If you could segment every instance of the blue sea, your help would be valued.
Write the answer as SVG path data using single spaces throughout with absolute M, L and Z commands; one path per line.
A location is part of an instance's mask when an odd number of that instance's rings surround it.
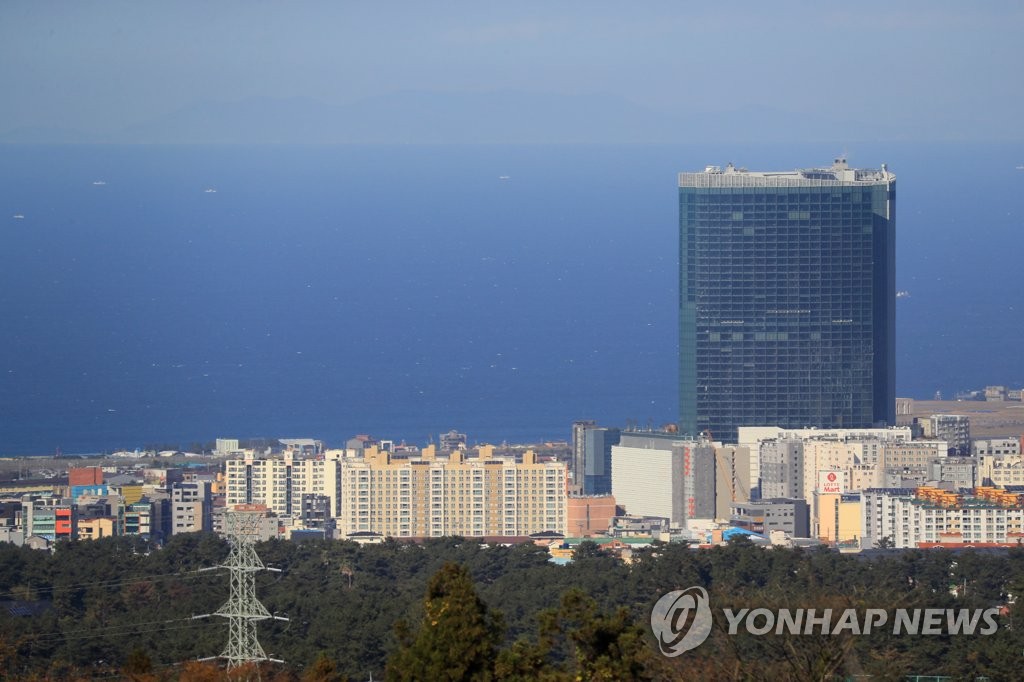
M 0 146 L 0 455 L 70 453 L 209 441 L 217 437 L 315 437 L 337 445 L 358 432 L 421 444 L 452 428 L 468 433 L 471 443 L 568 438 L 571 420 L 588 417 L 610 425 L 674 422 L 677 411 L 677 172 L 732 162 L 757 170 L 827 165 L 842 148 L 809 144 L 751 146 Z M 1024 241 L 1024 144 L 847 144 L 851 165 L 870 168 L 886 162 L 897 175 L 898 289 L 910 292 L 898 305 L 898 395 L 925 398 L 995 383 L 1023 387 L 1024 290 L 1020 266 Z

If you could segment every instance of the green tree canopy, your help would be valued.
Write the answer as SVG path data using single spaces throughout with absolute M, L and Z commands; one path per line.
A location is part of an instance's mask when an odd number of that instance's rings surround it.
M 395 681 L 416 680 L 456 681 L 492 679 L 497 647 L 501 640 L 503 628 L 476 593 L 471 576 L 464 566 L 448 562 L 430 579 L 425 600 L 423 620 L 415 636 L 405 641 L 388 663 L 386 679 Z

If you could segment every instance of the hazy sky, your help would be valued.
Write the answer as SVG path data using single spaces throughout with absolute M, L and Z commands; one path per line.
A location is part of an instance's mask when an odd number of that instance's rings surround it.
M 400 91 L 474 92 L 507 91 L 617 96 L 660 113 L 758 107 L 883 121 L 922 138 L 1022 139 L 1020 117 L 1024 107 L 1024 2 L 737 2 L 723 3 L 665 2 L 623 3 L 593 2 L 235 2 L 53 2 L 5 0 L 0 5 L 0 132 L 26 126 L 51 126 L 108 134 L 197 103 L 263 97 L 310 97 L 335 105 Z

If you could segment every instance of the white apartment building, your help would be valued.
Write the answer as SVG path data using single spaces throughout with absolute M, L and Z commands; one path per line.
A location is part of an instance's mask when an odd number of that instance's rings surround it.
M 923 498 L 918 491 L 907 489 L 874 489 L 862 491 L 862 548 L 871 548 L 882 538 L 888 538 L 896 548 L 916 548 L 921 543 L 939 543 L 970 544 L 1015 542 L 1020 538 L 1024 524 L 1024 509 L 1019 505 L 1007 506 L 976 497 L 969 497 L 954 503 L 944 503 Z M 956 497 L 951 493 L 944 494 L 948 498 Z
M 340 510 L 340 462 L 338 458 L 303 458 L 290 453 L 275 457 L 259 457 L 249 454 L 242 458 L 225 461 L 226 505 L 231 506 L 238 504 L 262 504 L 279 516 L 297 516 L 301 513 L 302 495 L 307 494 L 323 495 L 330 498 L 332 513 L 337 514 Z

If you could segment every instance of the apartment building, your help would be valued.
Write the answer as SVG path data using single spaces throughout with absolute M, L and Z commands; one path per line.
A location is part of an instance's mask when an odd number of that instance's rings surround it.
M 526 451 L 520 463 L 511 457 L 495 458 L 491 446 L 482 446 L 476 458 L 469 458 L 464 451 L 456 450 L 447 457 L 437 457 L 434 450 L 428 448 L 420 458 L 399 459 L 374 447 L 366 448 L 361 458 L 346 458 L 340 464 L 340 512 L 336 520 L 340 537 L 363 533 L 375 533 L 389 537 L 492 536 L 521 536 L 544 531 L 564 532 L 567 522 L 567 466 L 560 462 L 540 462 L 532 451 Z
M 212 529 L 210 483 L 205 481 L 174 483 L 171 490 L 171 535 L 189 532 L 208 531 Z
M 239 504 L 262 504 L 278 516 L 300 516 L 302 512 L 302 498 L 306 494 L 322 495 L 330 498 L 332 514 L 340 514 L 340 451 L 321 458 L 305 458 L 292 452 L 277 457 L 264 457 L 248 454 L 242 458 L 225 461 L 226 502 L 229 507 Z
M 864 491 L 862 495 L 862 548 L 873 547 L 883 538 L 895 548 L 910 548 L 938 544 L 946 545 L 1011 544 L 1024 539 L 1024 502 L 1020 495 L 989 487 L 977 487 L 971 496 L 927 486 L 914 489 L 879 489 Z

